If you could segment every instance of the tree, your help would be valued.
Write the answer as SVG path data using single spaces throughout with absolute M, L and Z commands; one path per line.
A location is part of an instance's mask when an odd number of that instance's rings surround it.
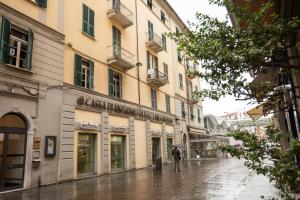
M 288 64 L 286 55 L 287 49 L 292 46 L 295 33 L 300 27 L 300 19 L 294 18 L 288 21 L 282 18 L 274 12 L 274 6 L 272 1 L 268 1 L 255 10 L 251 9 L 256 1 L 246 0 L 243 6 L 237 6 L 231 3 L 227 0 L 210 0 L 211 3 L 221 6 L 226 6 L 229 12 L 234 15 L 237 24 L 233 27 L 228 20 L 222 21 L 200 13 L 196 14 L 197 22 L 191 23 L 189 29 L 183 32 L 171 33 L 170 37 L 176 40 L 178 45 L 179 50 L 183 52 L 186 58 L 195 62 L 200 62 L 202 70 L 198 72 L 189 71 L 188 74 L 193 74 L 205 80 L 211 87 L 200 91 L 196 94 L 201 97 L 208 97 L 217 100 L 222 96 L 227 95 L 233 95 L 237 98 L 262 101 L 272 101 L 283 94 L 273 89 L 279 85 L 272 83 L 265 83 L 253 84 L 246 79 L 250 72 L 254 76 L 264 73 L 272 69 L 280 69 L 281 74 L 288 74 L 293 72 L 298 66 Z
M 300 66 L 290 64 L 288 58 L 288 49 L 295 46 L 295 36 L 300 27 L 300 22 L 299 18 L 285 19 L 276 14 L 273 1 L 253 0 L 244 0 L 242 5 L 238 6 L 227 0 L 209 0 L 213 4 L 227 7 L 228 11 L 235 19 L 233 27 L 228 20 L 222 21 L 200 13 L 196 15 L 197 19 L 196 23 L 191 23 L 189 29 L 179 33 L 170 33 L 169 36 L 177 41 L 178 49 L 183 52 L 185 58 L 201 64 L 201 71 L 188 71 L 188 73 L 204 79 L 210 86 L 195 93 L 200 97 L 208 97 L 216 100 L 225 95 L 232 95 L 239 99 L 245 99 L 260 102 L 264 102 L 265 112 L 288 110 L 293 102 L 289 94 L 293 91 L 299 88 L 284 80 L 299 72 Z M 270 126 L 267 130 L 268 138 L 259 140 L 256 135 L 243 131 L 232 132 L 230 136 L 242 141 L 244 145 L 240 148 L 232 146 L 219 146 L 223 152 L 227 152 L 236 157 L 245 159 L 245 165 L 259 174 L 263 174 L 269 177 L 270 181 L 274 181 L 276 186 L 280 191 L 281 197 L 285 199 L 294 199 L 289 195 L 299 190 L 300 176 L 299 158 L 300 154 L 300 142 L 291 138 L 288 149 L 283 149 L 280 140 L 284 135 L 274 128 Z M 275 78 L 271 81 L 252 82 L 247 78 L 251 73 L 253 77 L 272 72 Z

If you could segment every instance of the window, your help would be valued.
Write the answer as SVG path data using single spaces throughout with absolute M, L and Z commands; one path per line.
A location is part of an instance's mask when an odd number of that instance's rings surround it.
M 151 41 L 152 41 L 154 36 L 153 29 L 153 23 L 152 22 L 148 20 L 148 40 Z
M 90 36 L 94 37 L 94 11 L 92 10 L 84 4 L 83 5 L 83 16 L 82 27 L 82 31 Z
M 163 22 L 164 24 L 166 20 L 165 15 L 165 14 L 162 10 L 161 13 L 161 19 Z
M 183 89 L 183 78 L 182 74 L 179 74 L 179 85 L 180 89 Z
M 75 54 L 75 70 L 74 85 L 90 89 L 93 89 L 94 87 L 94 62 L 90 60 L 83 58 L 77 54 Z
M 46 8 L 47 6 L 47 0 L 35 0 L 36 3 L 41 7 Z
M 193 106 L 190 106 L 190 118 L 193 122 L 194 119 Z
M 113 40 L 113 55 L 116 56 L 121 56 L 119 57 L 123 56 L 121 54 L 121 34 L 120 30 L 113 26 L 112 31 L 113 29 L 113 38 L 112 36 Z
M 151 10 L 153 5 L 152 0 L 147 0 L 147 5 L 148 5 Z
M 121 74 L 116 72 L 111 69 L 109 69 L 109 96 L 113 96 L 115 97 L 122 98 L 122 76 Z
M 8 18 L 2 17 L 2 25 L 1 34 L 0 32 L 1 38 L 0 43 L 2 47 L 0 53 L 0 58 L 3 63 L 11 65 L 20 68 L 28 70 L 31 70 L 32 51 L 33 45 L 33 33 L 31 29 L 27 30 L 24 30 L 15 26 L 9 22 Z
M 158 58 L 147 51 L 147 68 L 149 73 L 150 69 L 154 73 L 153 69 L 158 69 Z
M 182 118 L 185 118 L 185 103 L 183 102 L 181 102 L 181 108 L 182 114 Z
M 163 63 L 164 73 L 165 76 L 168 80 L 168 65 L 165 63 Z
M 156 90 L 151 88 L 151 99 L 152 107 L 153 109 L 157 109 L 157 91 Z
M 198 123 L 201 123 L 201 116 L 200 109 L 197 109 Z
M 170 96 L 168 95 L 165 96 L 166 104 L 166 112 L 170 113 L 171 112 L 170 107 Z
M 166 51 L 167 50 L 167 46 L 166 37 L 163 33 L 162 35 L 162 45 L 164 50 Z

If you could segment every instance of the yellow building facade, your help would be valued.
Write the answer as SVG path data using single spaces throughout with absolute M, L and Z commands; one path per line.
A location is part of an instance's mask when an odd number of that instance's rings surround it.
M 32 169 L 32 164 L 25 165 L 24 170 L 25 175 L 24 182 L 27 176 L 31 176 L 30 180 L 21 186 L 27 188 L 39 184 L 44 185 L 56 182 L 129 170 L 143 168 L 155 165 L 156 159 L 160 157 L 163 163 L 172 162 L 171 150 L 174 145 L 180 146 L 185 159 L 189 159 L 189 140 L 191 128 L 199 132 L 203 131 L 203 122 L 202 105 L 191 93 L 201 88 L 199 79 L 186 76 L 187 70 L 198 70 L 192 64 L 184 60 L 174 41 L 166 36 L 167 32 L 183 31 L 187 28 L 167 1 L 143 0 L 111 0 L 105 1 L 83 0 L 70 1 L 58 0 L 53 1 L 37 0 L 1 0 L 2 18 L 13 12 L 28 18 L 33 22 L 32 27 L 42 27 L 50 30 L 63 37 L 59 47 L 54 45 L 52 41 L 46 41 L 53 46 L 53 50 L 58 49 L 62 52 L 56 52 L 57 57 L 63 58 L 59 64 L 56 58 L 45 60 L 27 71 L 35 73 L 35 68 L 45 64 L 45 70 L 57 70 L 54 64 L 62 66 L 63 71 L 59 72 L 61 80 L 60 84 L 50 85 L 49 88 L 56 88 L 61 94 L 52 98 L 52 102 L 59 102 L 58 112 L 52 113 L 58 120 L 57 124 L 58 130 L 48 132 L 46 126 L 37 126 L 32 133 L 32 138 L 25 143 L 26 148 L 31 150 L 25 158 L 36 164 L 36 168 Z M 55 176 L 50 177 L 46 172 L 48 166 L 44 163 L 50 163 L 55 166 Z M 56 153 L 53 157 L 48 158 L 46 154 L 55 139 L 54 149 Z M 35 45 L 38 38 L 33 38 L 33 58 L 37 54 Z M 40 149 L 34 149 L 34 141 L 40 141 L 41 145 Z M 27 121 L 32 120 L 36 124 L 33 114 L 29 113 Z M 48 121 L 52 117 L 46 114 L 42 120 Z M 40 30 L 34 29 L 37 36 Z M 37 134 L 45 131 L 45 135 Z M 36 155 L 36 159 L 31 158 Z

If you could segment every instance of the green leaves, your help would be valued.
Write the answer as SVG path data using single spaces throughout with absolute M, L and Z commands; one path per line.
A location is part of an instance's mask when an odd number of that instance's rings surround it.
M 215 18 L 199 13 L 196 14 L 197 22 L 190 24 L 190 30 L 180 33 L 168 33 L 169 36 L 177 41 L 178 47 L 190 61 L 200 62 L 202 70 L 196 75 L 207 81 L 210 87 L 203 90 L 199 95 L 217 100 L 222 96 L 229 94 L 241 98 L 255 99 L 256 97 L 249 91 L 250 83 L 247 78 L 250 71 L 253 71 L 256 75 L 260 73 L 263 66 L 272 61 L 273 55 L 278 49 L 286 51 L 292 37 L 296 30 L 300 28 L 300 20 L 295 18 L 289 21 L 284 20 L 273 12 L 273 3 L 269 1 L 256 10 L 252 9 L 252 0 L 247 0 L 244 6 L 236 6 L 225 0 L 210 0 L 211 3 L 220 6 L 226 6 L 230 13 L 235 17 L 236 25 L 232 26 L 229 21 L 221 21 Z M 272 95 L 273 87 L 263 94 L 262 99 L 267 99 L 268 95 Z M 265 88 L 262 85 L 259 89 Z
M 254 170 L 258 174 L 262 174 L 269 177 L 270 182 L 274 182 L 276 187 L 280 190 L 280 196 L 284 199 L 293 199 L 289 194 L 299 191 L 300 179 L 300 168 L 299 164 L 295 161 L 296 157 L 300 157 L 300 142 L 297 140 L 291 140 L 289 146 L 287 150 L 283 150 L 280 141 L 283 137 L 282 133 L 279 132 L 279 130 L 272 126 L 268 126 L 266 130 L 267 138 L 265 139 L 258 139 L 257 136 L 252 133 L 245 131 L 236 131 L 227 135 L 237 140 L 242 141 L 243 145 L 241 147 L 229 146 L 219 146 L 217 147 L 220 151 L 228 153 L 232 156 L 241 159 L 241 158 L 246 159 L 244 163 L 247 168 Z

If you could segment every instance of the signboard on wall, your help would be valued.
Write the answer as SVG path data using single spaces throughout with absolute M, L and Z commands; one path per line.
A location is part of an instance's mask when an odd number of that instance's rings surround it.
M 86 107 L 98 110 L 100 111 L 105 110 L 109 111 L 108 112 L 121 114 L 140 117 L 146 119 L 153 121 L 169 123 L 167 124 L 173 124 L 173 120 L 174 118 L 169 116 L 152 112 L 140 109 L 127 106 L 116 103 L 108 102 L 96 99 L 88 98 L 82 96 L 77 99 L 77 105 L 81 107 Z

